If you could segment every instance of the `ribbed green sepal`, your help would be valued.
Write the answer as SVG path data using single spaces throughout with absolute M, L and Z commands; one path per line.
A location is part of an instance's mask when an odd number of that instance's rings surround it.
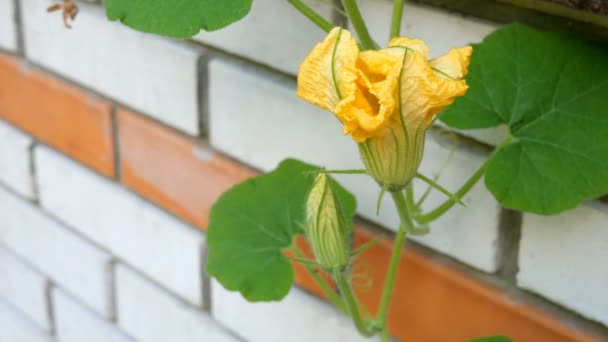
M 350 257 L 349 236 L 341 208 L 337 198 L 332 187 L 331 181 L 326 174 L 321 173 L 316 178 L 307 200 L 307 212 L 306 233 L 317 261 L 321 266 L 327 269 L 333 269 L 347 267 Z
M 379 185 L 391 192 L 398 191 L 404 188 L 408 183 L 416 174 L 422 160 L 425 140 L 425 128 L 420 126 L 412 132 L 408 132 L 400 124 L 396 124 L 386 129 L 385 133 L 379 136 L 370 138 L 363 142 L 358 144 L 361 159 L 366 167 L 370 175 L 377 181 Z

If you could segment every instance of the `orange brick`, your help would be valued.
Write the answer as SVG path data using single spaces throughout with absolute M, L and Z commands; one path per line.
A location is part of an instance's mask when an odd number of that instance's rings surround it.
M 101 173 L 110 177 L 114 175 L 114 161 L 111 116 L 111 106 L 98 98 L 94 97 L 38 71 L 30 71 L 22 64 L 11 58 L 0 56 L 0 117 L 8 121 L 44 142 L 69 155 Z
M 122 181 L 139 193 L 161 206 L 201 228 L 206 229 L 209 214 L 211 207 L 220 194 L 232 186 L 257 174 L 253 171 L 243 168 L 219 155 L 211 155 L 209 160 L 202 161 L 195 154 L 195 149 L 201 149 L 200 143 L 183 136 L 129 111 L 121 110 L 118 114 Z M 322 292 L 301 264 L 293 262 L 296 280 L 301 286 L 322 297 Z M 308 258 L 312 258 L 312 252 L 306 240 L 300 237 L 297 241 L 299 247 Z
M 404 341 L 465 341 L 473 338 L 500 334 L 508 336 L 514 341 L 555 342 L 590 341 L 607 341 L 567 326 L 568 322 L 562 322 L 557 318 L 525 302 L 523 298 L 517 298 L 492 286 L 485 284 L 455 268 L 434 260 L 426 254 L 406 248 L 402 250 L 401 261 L 396 280 L 395 290 L 389 313 L 389 328 L 396 337 Z M 384 241 L 365 252 L 356 263 L 363 264 L 372 285 L 357 292 L 359 297 L 371 313 L 377 311 L 385 273 L 387 269 L 392 247 L 392 241 Z M 362 229 L 357 229 L 355 235 L 355 246 L 359 246 L 373 239 L 374 235 Z
M 211 206 L 220 195 L 231 186 L 254 175 L 253 171 L 247 170 L 224 158 L 210 152 L 205 157 L 197 157 L 196 151 L 203 151 L 204 147 L 196 141 L 179 135 L 168 129 L 130 112 L 121 109 L 118 114 L 122 182 L 149 199 L 202 229 L 206 229 Z

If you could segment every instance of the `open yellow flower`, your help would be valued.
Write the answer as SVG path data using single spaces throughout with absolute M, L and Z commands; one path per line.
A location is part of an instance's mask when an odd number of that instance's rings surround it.
M 336 27 L 328 35 L 325 40 L 315 47 L 301 65 L 298 77 L 298 96 L 309 102 L 333 113 L 344 124 L 344 134 L 350 135 L 358 144 L 362 159 L 368 170 L 378 183 L 393 191 L 403 188 L 416 173 L 422 159 L 425 133 L 435 115 L 454 101 L 456 97 L 464 95 L 469 87 L 462 78 L 466 75 L 472 51 L 470 46 L 453 49 L 445 55 L 428 61 L 429 49 L 422 40 L 403 37 L 393 38 L 386 49 L 360 51 L 356 41 L 347 30 Z

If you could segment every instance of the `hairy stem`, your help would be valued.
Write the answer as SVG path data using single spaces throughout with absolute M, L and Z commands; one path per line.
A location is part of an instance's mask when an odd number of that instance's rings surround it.
M 296 9 L 320 28 L 326 32 L 328 32 L 336 25 L 334 25 L 325 19 L 310 7 L 304 3 L 300 0 L 288 0 L 289 3 Z
M 302 265 L 321 289 L 323 292 L 336 307 L 341 311 L 346 314 L 350 313 L 349 312 L 343 300 L 321 276 L 320 276 L 318 271 L 316 271 L 314 267 L 309 264 L 302 263 Z M 299 249 L 298 247 L 294 246 L 292 249 L 297 258 L 303 259 L 304 257 L 303 253 Z
M 496 147 L 492 153 L 473 175 L 468 179 L 458 191 L 454 194 L 454 198 L 451 198 L 445 201 L 435 209 L 425 214 L 417 215 L 413 216 L 418 223 L 423 224 L 430 222 L 441 216 L 455 205 L 456 201 L 455 198 L 461 199 L 467 194 L 486 172 L 489 162 L 497 152 L 512 141 L 512 136 L 508 136 L 501 144 Z
M 364 20 L 359 9 L 357 4 L 355 0 L 342 0 L 342 3 L 347 14 L 360 40 L 361 46 L 363 50 L 375 49 L 379 48 L 378 44 L 374 41 L 370 35 Z
M 398 211 L 401 220 L 401 224 L 395 238 L 393 246 L 391 258 L 385 279 L 382 295 L 377 318 L 378 325 L 382 327 L 382 332 L 383 340 L 388 337 L 387 318 L 396 277 L 398 267 L 401 255 L 401 250 L 405 241 L 407 231 L 414 228 L 410 217 L 405 197 L 402 191 L 398 191 L 391 193 L 394 202 Z
M 337 284 L 341 294 L 344 299 L 348 309 L 349 314 L 355 324 L 358 331 L 362 336 L 369 337 L 373 336 L 376 332 L 361 318 L 359 310 L 359 304 L 357 300 L 354 295 L 350 285 L 345 276 L 343 271 L 339 270 L 335 270 L 334 275 Z
M 481 178 L 484 174 L 486 170 L 489 159 L 488 158 L 479 168 L 463 185 L 454 195 L 454 196 L 444 201 L 443 203 L 433 210 L 426 214 L 418 215 L 415 216 L 415 220 L 420 223 L 423 224 L 430 222 L 436 219 L 444 214 L 458 202 L 453 198 L 461 198 L 467 194 L 472 188 Z
M 390 35 L 389 39 L 400 36 L 400 31 L 403 14 L 404 0 L 394 0 L 394 4 L 393 9 L 391 21 Z

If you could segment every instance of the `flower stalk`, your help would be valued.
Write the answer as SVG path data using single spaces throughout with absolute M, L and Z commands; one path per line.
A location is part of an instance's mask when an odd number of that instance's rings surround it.
M 345 314 L 350 314 L 342 299 L 327 282 L 326 280 L 322 278 L 318 271 L 312 266 L 305 263 L 301 263 L 306 270 L 315 282 L 327 297 L 337 308 Z M 303 259 L 304 255 L 298 247 L 294 245 L 292 249 L 291 249 L 294 253 L 299 259 Z
M 400 216 L 401 224 L 394 240 L 391 258 L 384 282 L 384 286 L 378 313 L 377 322 L 380 327 L 382 327 L 382 336 L 388 336 L 387 318 L 389 310 L 397 272 L 401 256 L 401 250 L 405 241 L 407 231 L 414 228 L 407 206 L 404 195 L 402 191 L 397 191 L 391 193 L 394 202 Z
M 334 279 L 335 279 L 339 289 L 348 309 L 349 314 L 353 321 L 358 331 L 362 336 L 369 337 L 373 336 L 377 333 L 373 329 L 372 325 L 362 319 L 360 315 L 359 305 L 360 305 L 352 290 L 351 284 L 348 281 L 344 271 L 336 269 L 334 272 Z
M 402 19 L 403 15 L 404 0 L 394 0 L 391 22 L 390 34 L 389 39 L 391 39 L 400 36 L 400 32 Z
M 307 5 L 300 0 L 288 0 L 289 3 L 296 9 L 312 22 L 324 31 L 328 32 L 335 26 L 332 24 Z
M 423 224 L 428 223 L 442 216 L 457 203 L 457 199 L 461 199 L 473 188 L 486 172 L 489 162 L 497 152 L 512 141 L 512 137 L 509 136 L 500 144 L 496 147 L 492 153 L 486 160 L 471 176 L 454 195 L 454 196 L 446 200 L 436 208 L 425 214 L 421 214 L 417 213 L 416 206 L 413 202 L 413 192 L 408 189 L 407 203 L 409 208 L 415 211 L 413 215 L 416 222 Z
M 342 0 L 342 3 L 347 14 L 360 40 L 361 46 L 363 50 L 375 49 L 379 48 L 378 44 L 374 41 L 369 33 L 367 26 L 362 16 L 357 4 L 355 0 Z

